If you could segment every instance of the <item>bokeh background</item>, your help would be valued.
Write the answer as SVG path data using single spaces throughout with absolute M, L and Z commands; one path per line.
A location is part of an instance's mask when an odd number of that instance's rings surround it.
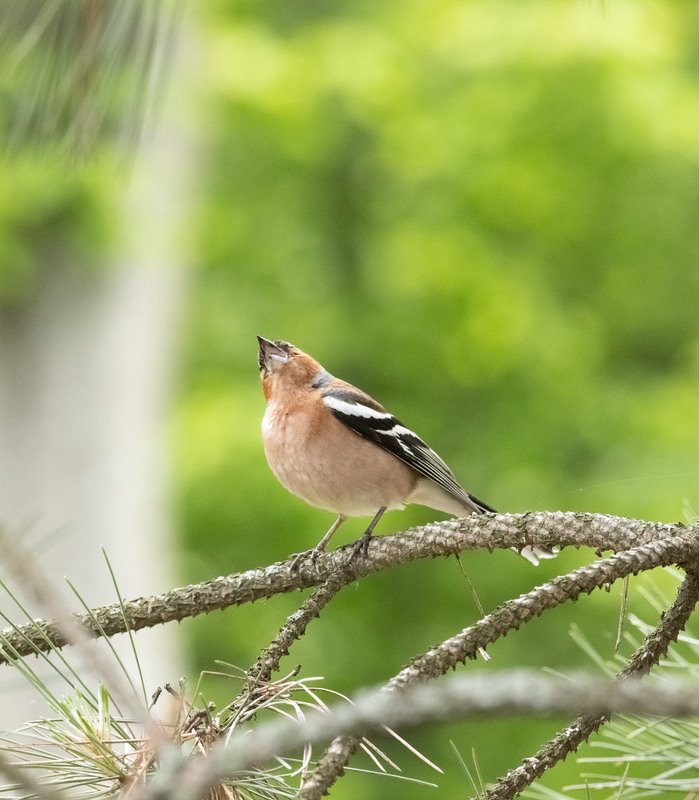
M 316 543 L 333 519 L 285 493 L 266 467 L 258 428 L 264 409 L 256 365 L 256 334 L 288 340 L 317 357 L 328 370 L 366 389 L 435 447 L 470 491 L 502 511 L 579 510 L 685 523 L 697 509 L 699 422 L 699 13 L 695 3 L 644 0 L 564 1 L 407 0 L 401 3 L 210 0 L 190 5 L 171 33 L 175 46 L 141 141 L 125 163 L 107 128 L 85 159 L 69 135 L 58 148 L 35 147 L 11 114 L 32 71 L 25 61 L 3 84 L 4 124 L 14 154 L 0 166 L 0 456 L 2 513 L 53 570 L 90 582 L 105 542 L 124 592 L 148 593 L 270 563 Z M 456 561 L 442 560 L 395 569 L 348 588 L 328 607 L 284 664 L 346 693 L 385 681 L 414 656 L 478 619 L 477 607 Z M 168 656 L 158 669 L 158 682 L 217 668 L 217 659 L 246 669 L 303 597 L 296 594 L 182 623 L 178 643 L 143 645 Z M 436 778 L 442 796 L 467 797 L 471 788 L 454 750 L 491 780 L 529 755 L 566 720 L 518 721 L 452 725 L 416 732 L 410 740 L 446 772 Z M 533 666 L 562 670 L 591 663 L 569 633 L 576 624 L 605 658 L 613 657 L 620 600 L 618 587 L 539 619 L 492 647 L 492 660 L 467 669 Z M 592 560 L 593 552 L 567 552 L 536 569 L 511 552 L 466 554 L 461 561 L 486 611 L 554 575 Z M 431 797 L 434 788 L 355 773 L 332 791 L 337 798 Z M 380 534 L 432 521 L 434 511 L 413 507 L 382 519 Z M 408 775 L 434 781 L 436 775 L 404 751 L 382 742 Z M 237 684 L 213 678 L 204 683 L 206 695 L 224 704 Z M 551 787 L 575 782 L 580 768 L 572 761 L 547 777 Z M 655 613 L 631 581 L 630 606 L 653 624 Z M 100 576 L 86 595 L 110 603 L 112 590 Z M 337 534 L 337 544 L 359 536 L 364 521 L 350 521 Z M 673 580 L 655 572 L 646 582 L 672 592 Z M 123 112 L 118 104 L 99 118 L 114 121 Z M 115 79 L 115 97 L 128 91 Z

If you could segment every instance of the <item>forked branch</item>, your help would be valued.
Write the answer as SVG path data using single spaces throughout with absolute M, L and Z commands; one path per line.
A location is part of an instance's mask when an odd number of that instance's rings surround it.
M 487 800 L 509 800 L 517 796 L 543 774 L 576 750 L 611 717 L 606 714 L 579 714 L 575 720 L 539 749 L 532 757 L 528 758 L 518 767 L 499 780 L 495 786 L 486 792 Z M 664 613 L 655 629 L 649 633 L 641 646 L 618 675 L 618 680 L 645 675 L 667 654 L 670 644 L 676 640 L 684 628 L 699 599 L 699 573 L 688 572 L 671 607 Z
M 683 534 L 666 540 L 652 542 L 596 562 L 540 586 L 514 600 L 508 601 L 473 625 L 419 657 L 386 684 L 383 691 L 401 690 L 442 675 L 457 664 L 475 656 L 479 650 L 549 609 L 627 576 L 659 566 L 694 563 L 699 555 L 699 538 L 696 533 L 685 529 Z M 319 800 L 342 773 L 357 743 L 356 737 L 342 736 L 333 741 L 299 792 L 298 800 Z M 675 624 L 683 623 L 679 614 Z
M 590 547 L 596 550 L 620 551 L 644 543 L 663 540 L 688 530 L 680 523 L 669 525 L 595 514 L 551 512 L 538 512 L 525 514 L 477 515 L 431 524 L 388 536 L 374 537 L 366 557 L 350 560 L 350 548 L 342 548 L 320 556 L 315 563 L 303 563 L 298 571 L 292 568 L 292 559 L 265 567 L 179 588 L 163 594 L 139 598 L 121 605 L 117 603 L 95 609 L 88 614 L 76 614 L 74 619 L 91 637 L 110 636 L 130 630 L 135 631 L 280 594 L 321 585 L 340 571 L 345 571 L 350 580 L 356 580 L 368 574 L 422 558 L 445 556 L 475 549 L 521 548 L 526 545 Z M 23 656 L 65 646 L 68 642 L 56 621 L 36 621 L 6 629 L 0 636 L 18 655 Z M 0 665 L 9 659 L 0 651 Z

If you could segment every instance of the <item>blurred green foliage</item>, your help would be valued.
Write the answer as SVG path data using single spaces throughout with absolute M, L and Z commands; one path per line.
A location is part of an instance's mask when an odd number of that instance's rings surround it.
M 202 259 L 189 325 L 186 379 L 176 415 L 175 450 L 189 580 L 255 566 L 313 545 L 332 520 L 284 492 L 266 468 L 258 435 L 264 402 L 256 382 L 254 334 L 287 339 L 316 356 L 330 371 L 367 389 L 436 447 L 468 488 L 501 510 L 578 509 L 662 520 L 684 519 L 683 502 L 697 503 L 699 360 L 699 154 L 698 11 L 687 3 L 469 2 L 438 0 L 396 4 L 248 3 L 212 5 L 205 23 L 206 63 L 212 102 L 208 127 L 210 164 L 201 233 Z M 385 680 L 412 656 L 476 620 L 477 611 L 455 563 L 416 564 L 350 588 L 328 608 L 290 658 L 343 692 Z M 494 646 L 489 669 L 525 663 L 559 669 L 585 661 L 566 631 L 575 619 L 603 652 L 612 653 L 619 604 L 616 589 L 549 615 Z M 558 722 L 519 722 L 430 730 L 415 739 L 449 774 L 438 782 L 447 796 L 467 796 L 469 786 L 451 753 L 449 738 L 468 761 L 473 745 L 486 781 L 510 767 L 555 731 Z M 301 599 L 290 596 L 192 624 L 201 667 L 222 656 L 244 667 Z M 535 570 L 509 553 L 467 555 L 462 559 L 486 609 L 594 556 L 569 552 Z M 339 797 L 430 797 L 429 789 L 354 777 L 333 792 Z M 383 520 L 381 533 L 432 520 L 435 513 L 415 507 Z M 338 543 L 360 535 L 362 520 L 338 533 Z M 407 773 L 434 778 L 396 754 Z
M 36 159 L 36 155 L 23 153 L 0 165 L 0 303 L 0 309 L 11 308 L 31 299 L 37 283 L 39 273 L 47 262 L 68 260 L 84 265 L 97 266 L 104 262 L 103 255 L 113 245 L 116 235 L 114 223 L 114 190 L 109 182 L 110 170 L 92 164 L 68 176 L 64 165 L 50 158 Z
M 575 509 L 667 521 L 683 520 L 697 500 L 699 429 L 699 8 L 690 2 L 611 0 L 607 2 L 426 0 L 398 3 L 220 0 L 204 4 L 200 39 L 206 164 L 197 219 L 198 260 L 182 336 L 183 368 L 173 415 L 172 440 L 183 581 L 260 566 L 315 544 L 333 519 L 284 492 L 266 467 L 258 430 L 265 405 L 257 378 L 255 335 L 287 339 L 317 357 L 330 371 L 368 390 L 437 449 L 469 490 L 502 511 Z M 412 657 L 478 619 L 478 612 L 455 562 L 413 564 L 347 588 L 312 626 L 289 660 L 343 692 L 386 680 Z M 559 670 L 586 663 L 567 633 L 573 620 L 607 656 L 613 652 L 619 602 L 616 588 L 541 618 L 493 647 L 487 670 L 531 664 Z M 449 738 L 468 762 L 474 746 L 483 776 L 489 781 L 531 752 L 564 721 L 514 721 L 431 729 L 410 738 L 448 773 L 437 780 L 445 796 L 468 796 L 470 787 L 449 747 Z M 211 668 L 217 658 L 246 668 L 303 598 L 294 595 L 184 623 L 199 668 Z M 32 258 L 21 232 L 50 221 L 77 198 L 74 188 L 33 187 L 17 166 L 4 166 L 24 204 L 0 198 L 0 290 L 13 270 L 29 274 Z M 593 559 L 592 552 L 567 552 L 536 570 L 510 552 L 466 554 L 462 560 L 486 610 L 552 576 Z M 430 797 L 433 790 L 360 775 L 341 781 L 332 797 Z M 382 519 L 379 534 L 430 521 L 436 513 L 416 506 Z M 433 781 L 434 774 L 388 745 L 407 773 Z M 364 521 L 352 521 L 337 534 L 338 545 L 360 535 Z M 576 766 L 569 763 L 548 779 L 559 787 L 575 778 Z M 215 684 L 221 702 L 231 687 Z

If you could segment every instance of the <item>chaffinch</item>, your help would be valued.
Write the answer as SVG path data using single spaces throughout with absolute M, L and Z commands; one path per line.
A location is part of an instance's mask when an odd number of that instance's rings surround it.
M 258 336 L 260 374 L 267 405 L 262 424 L 265 455 L 272 471 L 285 488 L 311 505 L 337 514 L 337 519 L 315 548 L 299 555 L 315 557 L 324 550 L 333 534 L 347 517 L 374 515 L 359 544 L 365 554 L 374 528 L 385 511 L 414 503 L 457 516 L 495 511 L 491 507 L 464 490 L 446 463 L 421 439 L 366 393 L 329 373 L 313 358 L 287 342 L 279 340 L 273 342 Z M 551 557 L 552 551 L 528 547 L 520 552 L 535 565 L 539 557 Z

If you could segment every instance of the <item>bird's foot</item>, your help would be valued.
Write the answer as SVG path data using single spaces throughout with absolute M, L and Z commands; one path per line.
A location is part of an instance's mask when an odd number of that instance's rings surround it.
M 374 528 L 381 517 L 387 509 L 386 506 L 382 506 L 378 511 L 372 520 L 360 539 L 352 545 L 352 552 L 350 557 L 350 561 L 360 554 L 365 558 L 367 557 L 368 553 L 369 544 L 372 538 Z
M 366 559 L 368 554 L 369 544 L 372 538 L 372 533 L 370 530 L 365 532 L 362 537 L 351 545 L 351 550 L 350 561 L 359 555 Z
M 290 568 L 292 572 L 297 572 L 301 563 L 309 558 L 314 566 L 318 558 L 324 552 L 324 548 L 317 546 L 311 549 L 289 556 L 293 559 Z

